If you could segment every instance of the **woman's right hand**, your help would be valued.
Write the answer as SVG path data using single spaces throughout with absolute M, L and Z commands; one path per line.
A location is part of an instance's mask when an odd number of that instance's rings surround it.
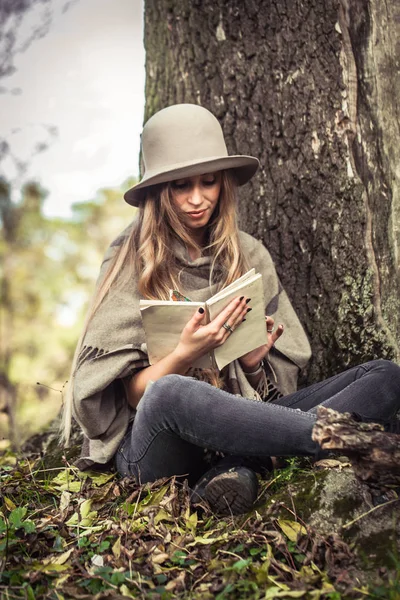
M 149 381 L 155 381 L 166 375 L 174 373 L 185 375 L 196 359 L 215 347 L 222 345 L 231 333 L 222 326 L 226 322 L 233 330 L 240 325 L 248 310 L 245 298 L 236 298 L 209 324 L 203 324 L 205 313 L 197 311 L 186 325 L 182 331 L 179 342 L 175 350 L 156 363 L 137 372 L 125 385 L 129 404 L 136 408 L 145 391 Z
M 231 332 L 222 326 L 227 323 L 233 330 L 241 324 L 248 311 L 245 297 L 238 298 L 232 300 L 224 310 L 214 319 L 209 324 L 204 324 L 205 316 L 204 310 L 201 307 L 193 316 L 182 331 L 179 342 L 173 353 L 190 367 L 194 361 L 209 351 L 223 344 L 229 336 Z

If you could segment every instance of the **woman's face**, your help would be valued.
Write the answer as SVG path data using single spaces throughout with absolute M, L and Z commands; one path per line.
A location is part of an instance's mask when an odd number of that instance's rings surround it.
M 188 229 L 198 232 L 207 225 L 211 217 L 218 202 L 221 188 L 221 173 L 217 172 L 175 180 L 171 184 L 172 197 L 174 206 L 181 214 L 181 218 Z

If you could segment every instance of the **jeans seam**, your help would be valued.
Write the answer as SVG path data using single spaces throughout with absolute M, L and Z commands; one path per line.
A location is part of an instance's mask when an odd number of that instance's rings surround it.
M 285 406 L 273 403 L 263 403 L 264 407 L 269 405 L 284 411 L 295 412 L 297 417 L 300 413 L 301 418 L 302 417 L 304 416 L 308 418 L 311 418 L 311 420 L 315 420 L 315 415 L 307 411 L 299 411 L 296 409 L 294 409 L 289 406 Z
M 151 439 L 146 446 L 144 450 L 141 454 L 137 460 L 128 460 L 126 459 L 129 465 L 138 463 L 140 461 L 145 457 L 152 443 L 155 441 L 159 434 L 164 432 L 173 434 L 174 435 L 178 435 L 173 432 L 167 427 L 163 427 L 153 435 Z
M 285 406 L 282 408 L 290 408 L 294 405 L 299 403 L 308 398 L 314 393 L 317 391 L 320 392 L 325 387 L 330 384 L 337 379 L 343 374 L 339 373 L 328 380 L 319 383 L 321 383 L 320 387 L 318 387 L 318 390 L 312 389 L 309 390 L 309 393 L 302 395 L 298 400 L 294 402 L 289 406 Z M 309 411 L 301 411 L 306 413 L 307 415 Z M 277 406 L 281 406 L 282 405 L 276 404 L 273 405 Z M 305 393 L 308 388 L 304 388 Z M 355 377 L 354 381 L 357 379 Z
M 286 406 L 279 404 L 275 402 L 263 402 L 262 400 L 258 400 L 254 398 L 244 397 L 239 395 L 235 395 L 237 398 L 259 404 L 265 407 L 269 406 L 273 406 L 280 409 L 285 411 L 289 410 L 291 412 L 295 411 L 297 409 L 292 409 L 291 406 Z M 301 411 L 302 415 L 307 415 L 312 417 L 313 419 L 313 415 L 306 411 Z M 339 377 L 340 373 L 336 376 Z M 284 395 L 283 398 L 285 397 Z M 264 409 L 267 410 L 269 409 Z

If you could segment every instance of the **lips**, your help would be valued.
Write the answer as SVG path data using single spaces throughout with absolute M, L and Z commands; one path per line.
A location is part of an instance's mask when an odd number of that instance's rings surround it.
M 189 212 L 187 213 L 190 217 L 195 218 L 199 218 L 205 214 L 206 210 L 207 209 L 202 209 L 204 210 L 198 211 Z

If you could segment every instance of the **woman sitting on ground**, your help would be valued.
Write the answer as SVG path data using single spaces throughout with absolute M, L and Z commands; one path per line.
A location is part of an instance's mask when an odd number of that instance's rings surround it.
M 321 448 L 311 439 L 318 405 L 358 413 L 362 419 L 383 422 L 395 416 L 400 404 L 400 368 L 389 361 L 372 361 L 296 392 L 298 373 L 311 356 L 308 340 L 286 294 L 280 284 L 270 255 L 260 242 L 238 230 L 236 214 L 236 186 L 245 184 L 257 171 L 258 159 L 247 156 L 228 156 L 220 124 L 208 110 L 197 105 L 183 104 L 161 110 L 146 123 L 142 137 L 144 178 L 124 195 L 127 203 L 139 207 L 130 226 L 111 244 L 103 263 L 94 299 L 75 357 L 69 396 L 64 410 L 65 436 L 68 440 L 72 413 L 85 434 L 79 468 L 114 464 L 119 473 L 144 483 L 171 476 L 187 477 L 194 488 L 193 500 L 205 500 L 219 513 L 239 513 L 250 509 L 257 495 L 257 472 L 269 469 L 271 456 L 317 455 Z M 251 298 L 237 297 L 208 325 L 203 310 L 199 308 L 183 329 L 175 350 L 154 365 L 149 363 L 139 308 L 139 299 L 168 299 L 171 288 L 194 301 L 204 301 L 253 267 L 262 274 L 265 299 L 267 343 L 235 360 L 220 372 L 192 370 L 193 363 L 206 352 L 223 344 L 244 319 L 251 319 Z M 213 452 L 214 466 L 210 468 L 205 449 Z

